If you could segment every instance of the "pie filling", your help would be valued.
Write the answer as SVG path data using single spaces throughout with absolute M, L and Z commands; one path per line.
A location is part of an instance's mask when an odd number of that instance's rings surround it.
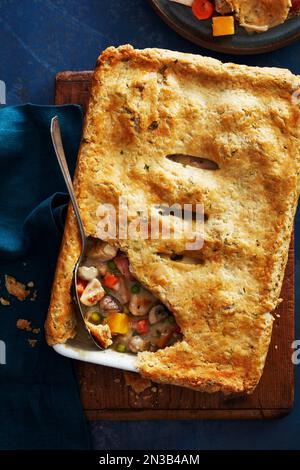
M 128 352 L 137 353 L 143 351 L 155 351 L 173 344 L 183 338 L 173 314 L 151 293 L 138 282 L 130 272 L 128 258 L 116 248 L 98 239 L 89 238 L 87 242 L 86 257 L 78 269 L 77 282 L 77 291 L 86 323 L 95 327 L 107 325 L 111 336 L 111 347 L 119 352 Z M 92 334 L 94 329 L 90 328 Z

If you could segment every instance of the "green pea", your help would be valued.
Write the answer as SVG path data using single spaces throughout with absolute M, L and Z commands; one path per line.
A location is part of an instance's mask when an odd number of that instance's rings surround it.
M 112 261 L 108 261 L 107 265 L 110 271 L 115 271 L 117 268 L 115 262 L 111 260 Z
M 117 351 L 121 353 L 127 352 L 126 351 L 126 346 L 124 344 L 120 343 L 119 343 L 116 348 Z
M 136 284 L 134 284 L 131 288 L 131 292 L 134 294 L 138 294 L 140 291 L 140 286 Z
M 96 312 L 92 312 L 92 314 L 90 316 L 91 321 L 96 324 L 99 324 L 101 321 L 101 314 L 100 316 L 99 312 L 95 311 Z

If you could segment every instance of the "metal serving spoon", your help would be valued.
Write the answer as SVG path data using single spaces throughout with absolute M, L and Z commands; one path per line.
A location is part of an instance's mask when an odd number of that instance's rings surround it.
M 77 282 L 78 269 L 85 255 L 86 244 L 87 238 L 84 229 L 78 206 L 74 192 L 73 186 L 67 163 L 63 147 L 58 116 L 52 117 L 50 130 L 53 146 L 68 190 L 78 225 L 81 239 L 81 252 L 74 268 L 72 284 L 73 298 L 83 321 L 85 328 L 93 342 L 99 349 L 103 349 L 99 343 L 95 339 L 85 322 L 85 316 L 82 310 L 81 305 L 76 286 Z

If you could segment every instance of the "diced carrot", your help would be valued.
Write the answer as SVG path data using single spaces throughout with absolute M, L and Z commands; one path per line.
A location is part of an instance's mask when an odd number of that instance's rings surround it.
M 235 32 L 234 17 L 232 16 L 217 16 L 212 18 L 213 24 L 213 36 L 218 37 L 218 36 L 233 35 Z
M 106 322 L 109 326 L 112 334 L 127 334 L 129 329 L 129 318 L 126 314 L 117 312 L 112 312 L 106 320 Z
M 137 332 L 142 335 L 147 333 L 149 329 L 149 324 L 147 319 L 145 319 L 137 322 L 136 327 Z
M 89 300 L 90 304 L 92 305 L 96 303 L 97 303 L 97 302 L 99 299 L 97 295 L 90 297 Z
M 209 19 L 213 14 L 214 10 L 214 6 L 211 1 L 205 0 L 195 0 L 192 5 L 192 11 L 195 17 L 200 20 L 204 20 Z
M 106 273 L 106 274 L 103 280 L 103 284 L 107 287 L 109 288 L 113 288 L 119 281 L 119 278 L 116 276 L 110 273 Z
M 77 278 L 76 288 L 79 298 L 80 298 L 88 283 L 88 281 L 86 281 L 80 278 Z

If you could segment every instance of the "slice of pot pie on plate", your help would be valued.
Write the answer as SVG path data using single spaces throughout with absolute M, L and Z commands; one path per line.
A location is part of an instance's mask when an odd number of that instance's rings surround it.
M 300 79 L 286 70 L 225 64 L 210 58 L 157 49 L 135 50 L 130 45 L 105 50 L 97 61 L 75 177 L 75 189 L 86 233 L 93 241 L 90 256 L 105 255 L 95 270 L 90 258 L 86 261 L 82 290 L 92 281 L 96 287 L 100 283 L 97 306 L 92 299 L 89 321 L 103 319 L 101 327 L 127 349 L 130 339 L 137 337 L 131 350 L 137 353 L 137 366 L 140 373 L 154 381 L 178 385 L 208 392 L 252 393 L 262 374 L 272 332 L 273 312 L 280 301 L 280 295 L 299 191 L 300 138 L 299 131 L 299 108 L 294 92 L 300 88 Z M 157 208 L 157 219 L 168 218 L 174 225 L 176 216 L 162 212 L 165 205 L 190 204 L 193 212 L 198 203 L 204 207 L 204 242 L 202 248 L 187 251 L 188 234 L 179 238 L 124 237 L 118 236 L 99 241 L 99 209 L 106 203 L 118 208 L 120 197 L 128 201 L 128 219 L 132 222 L 140 221 L 140 208 Z M 70 207 L 55 276 L 46 327 L 48 344 L 52 345 L 65 342 L 76 335 L 77 327 L 70 291 L 74 266 L 80 253 L 80 242 L 77 225 Z M 167 341 L 141 347 L 143 335 L 150 334 L 152 326 L 167 319 L 176 325 Z M 140 308 L 135 283 L 147 299 Z M 100 315 L 115 302 L 114 317 Z M 124 339 L 128 333 L 128 323 L 132 318 L 133 331 L 127 343 Z M 123 287 L 123 305 L 119 305 L 118 289 Z
M 241 26 L 245 27 L 249 31 L 263 32 L 268 30 L 285 22 L 289 15 L 292 4 L 291 0 L 222 0 L 216 2 L 216 10 L 223 14 L 230 12 L 234 12 Z

